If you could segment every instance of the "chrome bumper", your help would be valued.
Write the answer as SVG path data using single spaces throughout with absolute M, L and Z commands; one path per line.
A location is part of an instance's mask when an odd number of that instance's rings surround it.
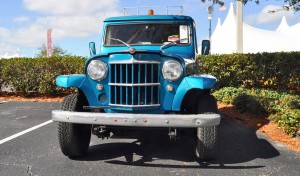
M 54 110 L 52 113 L 52 119 L 53 121 L 73 123 L 86 124 L 92 124 L 114 126 L 142 127 L 180 127 L 185 128 L 202 127 L 220 125 L 220 114 L 193 114 L 189 115 L 183 114 L 138 114 L 116 113 L 102 113 L 80 112 L 72 112 L 68 111 Z

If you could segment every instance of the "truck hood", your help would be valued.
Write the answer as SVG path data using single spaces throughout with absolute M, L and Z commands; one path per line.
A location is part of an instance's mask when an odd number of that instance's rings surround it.
M 121 50 L 115 51 L 103 53 L 95 55 L 88 59 L 89 60 L 95 58 L 103 57 L 107 57 L 107 59 L 110 55 L 117 54 L 133 54 L 131 55 L 138 54 L 154 54 L 159 55 L 162 57 L 169 57 L 174 58 L 180 61 L 180 62 L 187 63 L 194 62 L 195 54 L 194 55 L 189 53 L 184 54 L 182 53 L 178 53 L 170 52 L 167 50 L 150 50 L 140 49 L 136 48 L 134 53 L 130 53 L 129 49 L 127 48 L 123 50 Z

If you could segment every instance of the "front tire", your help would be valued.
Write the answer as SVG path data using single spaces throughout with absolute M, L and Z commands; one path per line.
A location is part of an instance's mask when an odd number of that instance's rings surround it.
M 197 130 L 196 146 L 196 150 L 195 152 L 198 159 L 203 160 L 210 160 L 214 158 L 215 151 L 218 135 L 218 131 L 219 125 L 215 126 L 205 127 L 198 127 Z M 208 94 L 203 94 L 199 96 L 199 98 L 196 110 L 197 114 L 210 113 L 216 113 L 218 112 L 216 100 L 215 99 L 212 95 Z
M 62 153 L 70 158 L 74 158 L 79 157 L 84 155 L 88 149 L 91 137 L 91 125 L 77 124 L 61 122 L 59 122 L 58 125 L 58 138 L 60 146 Z M 88 104 L 86 99 L 83 94 L 78 93 L 76 94 L 72 94 L 65 97 L 62 104 L 60 109 L 66 111 L 75 111 L 79 112 L 83 111 L 83 106 Z

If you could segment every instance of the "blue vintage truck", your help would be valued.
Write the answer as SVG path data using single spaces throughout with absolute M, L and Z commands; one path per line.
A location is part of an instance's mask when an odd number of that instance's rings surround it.
M 195 155 L 202 160 L 213 159 L 221 116 L 218 114 L 216 101 L 210 92 L 216 83 L 216 78 L 210 75 L 198 75 L 199 65 L 196 59 L 198 53 L 194 20 L 190 16 L 176 15 L 151 15 L 112 17 L 105 20 L 103 26 L 102 44 L 100 48 L 100 52 L 96 55 L 95 42 L 90 42 L 89 47 L 91 56 L 85 61 L 84 74 L 70 75 L 61 75 L 56 78 L 56 85 L 65 88 L 78 88 L 77 93 L 66 96 L 59 110 L 52 111 L 52 119 L 58 122 L 58 132 L 59 142 L 62 153 L 70 158 L 83 156 L 89 148 L 90 139 L 92 133 L 102 138 L 127 134 L 125 129 L 140 131 L 146 128 L 151 130 L 166 129 L 171 139 L 183 135 L 193 138 L 195 142 Z M 204 41 L 202 47 L 202 52 L 208 53 L 209 43 Z

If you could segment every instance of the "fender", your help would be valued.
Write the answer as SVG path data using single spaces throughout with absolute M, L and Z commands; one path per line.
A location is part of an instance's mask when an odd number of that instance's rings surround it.
M 56 78 L 56 85 L 65 88 L 69 88 L 74 87 L 80 89 L 85 95 L 90 105 L 92 105 L 96 104 L 97 100 L 96 98 L 97 96 L 95 95 L 93 90 L 88 86 L 86 85 L 91 85 L 85 82 L 89 81 L 86 79 L 86 75 L 82 74 L 73 74 L 71 75 L 61 75 Z
M 85 76 L 84 74 L 75 74 L 71 75 L 61 75 L 56 78 L 56 85 L 64 88 L 68 88 L 73 87 L 80 88 L 83 82 L 84 82 Z
M 175 94 L 172 106 L 172 110 L 175 111 L 180 111 L 181 107 L 181 104 L 187 92 L 192 89 L 198 89 L 202 90 L 207 89 L 212 89 L 215 85 L 217 81 L 217 80 L 214 76 L 208 75 L 193 75 L 191 76 L 185 77 L 180 84 Z

